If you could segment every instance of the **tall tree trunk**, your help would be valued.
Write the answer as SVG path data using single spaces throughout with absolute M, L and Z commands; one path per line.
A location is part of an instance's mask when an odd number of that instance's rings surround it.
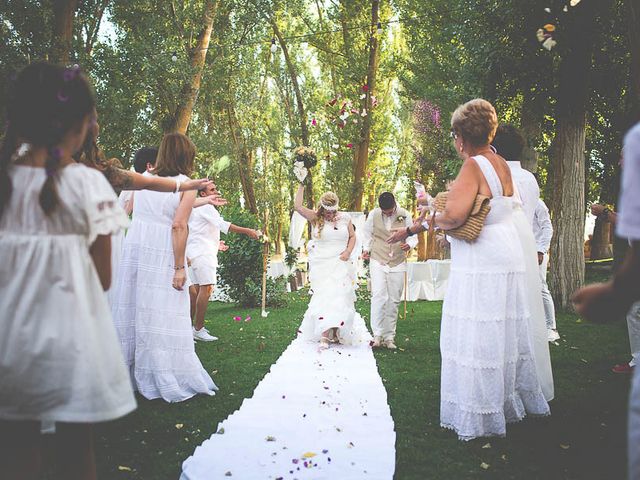
M 246 206 L 249 211 L 254 214 L 258 214 L 252 171 L 253 167 L 253 152 L 249 150 L 248 146 L 243 134 L 233 105 L 227 105 L 227 111 L 228 123 L 238 162 L 238 170 Z
M 595 260 L 608 258 L 612 258 L 612 249 L 610 240 L 611 224 L 603 221 L 600 219 L 596 219 L 591 241 L 590 260 Z
M 553 257 L 550 274 L 550 285 L 556 304 L 563 308 L 569 307 L 571 294 L 584 283 L 585 168 L 585 143 L 586 113 L 589 96 L 588 86 L 592 62 L 593 39 L 598 9 L 609 8 L 609 1 L 600 2 L 584 2 L 573 9 L 575 17 L 565 24 L 566 30 L 563 40 L 567 44 L 562 52 L 562 57 L 559 69 L 559 84 L 556 119 L 558 127 L 552 159 L 553 166 L 554 188 L 552 207 L 552 216 L 554 231 L 551 247 Z
M 366 95 L 363 103 L 367 113 L 361 124 L 360 134 L 354 149 L 354 157 L 353 168 L 354 184 L 352 202 L 352 209 L 359 212 L 362 208 L 362 202 L 364 190 L 364 178 L 369 158 L 369 151 L 372 121 L 372 116 L 371 107 L 372 103 L 371 98 L 375 91 L 376 85 L 376 76 L 378 67 L 379 51 L 378 39 L 376 35 L 376 26 L 379 20 L 379 0 L 372 0 L 371 13 L 371 21 L 369 47 L 369 56 L 366 81 Z
M 186 134 L 199 91 L 207 53 L 209 46 L 213 25 L 217 3 L 215 1 L 209 0 L 206 4 L 202 22 L 203 28 L 197 38 L 196 44 L 190 53 L 190 58 L 191 74 L 181 91 L 177 108 L 168 129 L 169 132 L 175 132 Z
M 108 5 L 110 0 L 100 0 L 96 5 L 96 10 L 92 14 L 90 20 L 82 27 L 85 33 L 84 44 L 84 51 L 86 55 L 91 55 L 92 51 L 97 39 L 98 32 L 99 32 L 105 9 Z
M 70 54 L 72 45 L 74 16 L 78 5 L 78 0 L 55 0 L 52 2 L 54 18 L 54 24 L 52 42 L 52 50 L 49 59 L 52 63 L 56 63 L 65 65 L 70 63 Z
M 303 146 L 309 146 L 309 131 L 307 114 L 302 94 L 298 80 L 298 76 L 296 68 L 290 56 L 288 48 L 283 36 L 279 29 L 275 18 L 271 16 L 270 21 L 275 35 L 281 47 L 294 92 L 298 113 L 301 140 Z M 310 170 L 307 178 L 305 190 L 307 198 L 307 207 L 313 209 L 314 205 L 313 176 Z
M 537 170 L 538 155 L 536 149 L 539 138 L 542 132 L 542 123 L 544 119 L 544 104 L 546 101 L 541 95 L 537 95 L 527 88 L 524 92 L 524 97 L 521 116 L 521 130 L 526 144 L 521 156 L 522 167 L 535 174 Z

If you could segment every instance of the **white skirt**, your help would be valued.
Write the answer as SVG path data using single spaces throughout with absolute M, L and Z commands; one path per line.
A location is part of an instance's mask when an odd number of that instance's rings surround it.
M 116 280 L 113 309 L 114 321 L 126 362 L 130 369 L 134 387 L 148 399 L 162 398 L 169 402 L 182 401 L 200 393 L 213 395 L 217 388 L 210 376 L 203 367 L 195 352 L 190 315 L 189 295 L 187 285 L 180 291 L 173 289 L 172 284 L 174 259 L 172 247 L 171 226 L 139 221 L 135 220 L 125 239 L 120 267 Z
M 310 245 L 310 264 L 309 275 L 312 297 L 298 332 L 304 340 L 319 341 L 323 332 L 336 327 L 342 344 L 353 345 L 369 342 L 372 338 L 363 319 L 355 310 L 357 279 L 356 270 L 353 260 L 344 261 L 338 258 L 344 246 L 339 244 L 332 252 L 331 245 L 327 246 L 327 242 L 315 242 Z

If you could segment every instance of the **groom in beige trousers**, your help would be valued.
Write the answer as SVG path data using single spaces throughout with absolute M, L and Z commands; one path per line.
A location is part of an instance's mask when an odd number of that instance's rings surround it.
M 383 345 L 390 349 L 396 349 L 395 340 L 398 309 L 402 297 L 406 268 L 406 253 L 417 245 L 417 237 L 408 237 L 404 243 L 386 244 L 387 239 L 397 230 L 404 230 L 412 225 L 411 215 L 404 209 L 398 206 L 392 193 L 384 192 L 379 197 L 378 201 L 379 207 L 372 210 L 369 214 L 365 223 L 363 235 L 363 258 L 370 258 L 371 304 L 371 326 L 374 337 L 373 347 L 379 347 Z

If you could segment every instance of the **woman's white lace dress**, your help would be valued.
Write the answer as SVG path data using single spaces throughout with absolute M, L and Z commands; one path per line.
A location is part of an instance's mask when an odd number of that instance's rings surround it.
M 180 194 L 143 191 L 136 192 L 132 224 L 125 237 L 121 259 L 114 289 L 112 307 L 114 320 L 126 362 L 129 367 L 134 387 L 148 399 L 162 398 L 169 402 L 179 402 L 200 393 L 213 395 L 217 389 L 211 377 L 203 367 L 195 352 L 190 313 L 188 284 L 180 292 L 172 287 L 174 260 L 172 241 L 172 223 L 180 201 Z M 185 181 L 188 177 L 180 175 L 177 180 Z
M 128 375 L 119 346 L 105 294 L 89 251 L 97 236 L 114 234 L 129 225 L 126 215 L 118 205 L 114 191 L 100 172 L 79 164 L 71 164 L 59 170 L 56 183 L 60 204 L 48 217 L 39 205 L 39 196 L 46 177 L 45 168 L 13 165 L 9 171 L 13 192 L 0 221 L 0 370 L 0 419 L 90 423 L 115 419 L 135 409 L 136 405 Z
M 344 261 L 339 258 L 341 254 L 347 247 L 349 236 L 348 227 L 351 221 L 348 214 L 338 213 L 335 224 L 327 221 L 319 235 L 317 226 L 313 227 L 312 240 L 308 243 L 309 277 L 312 297 L 298 333 L 306 340 L 319 341 L 323 332 L 336 326 L 341 343 L 351 345 L 369 342 L 371 338 L 363 319 L 355 310 L 355 306 L 357 282 L 356 267 L 353 260 Z
M 477 437 L 505 436 L 507 423 L 519 421 L 527 414 L 549 415 L 549 408 L 541 390 L 532 353 L 532 341 L 529 329 L 529 311 L 525 262 L 519 237 L 512 218 L 514 198 L 504 196 L 499 178 L 488 159 L 478 155 L 475 159 L 481 168 L 492 192 L 491 209 L 480 236 L 472 243 L 451 238 L 451 272 L 443 306 L 440 346 L 442 358 L 441 389 L 441 426 L 455 430 L 461 440 L 470 440 Z

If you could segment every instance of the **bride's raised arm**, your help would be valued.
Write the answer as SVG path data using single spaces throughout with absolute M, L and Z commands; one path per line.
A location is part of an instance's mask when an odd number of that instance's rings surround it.
M 312 222 L 317 219 L 317 215 L 315 211 L 308 208 L 303 205 L 304 185 L 300 184 L 296 193 L 294 204 L 294 209 L 307 220 Z

